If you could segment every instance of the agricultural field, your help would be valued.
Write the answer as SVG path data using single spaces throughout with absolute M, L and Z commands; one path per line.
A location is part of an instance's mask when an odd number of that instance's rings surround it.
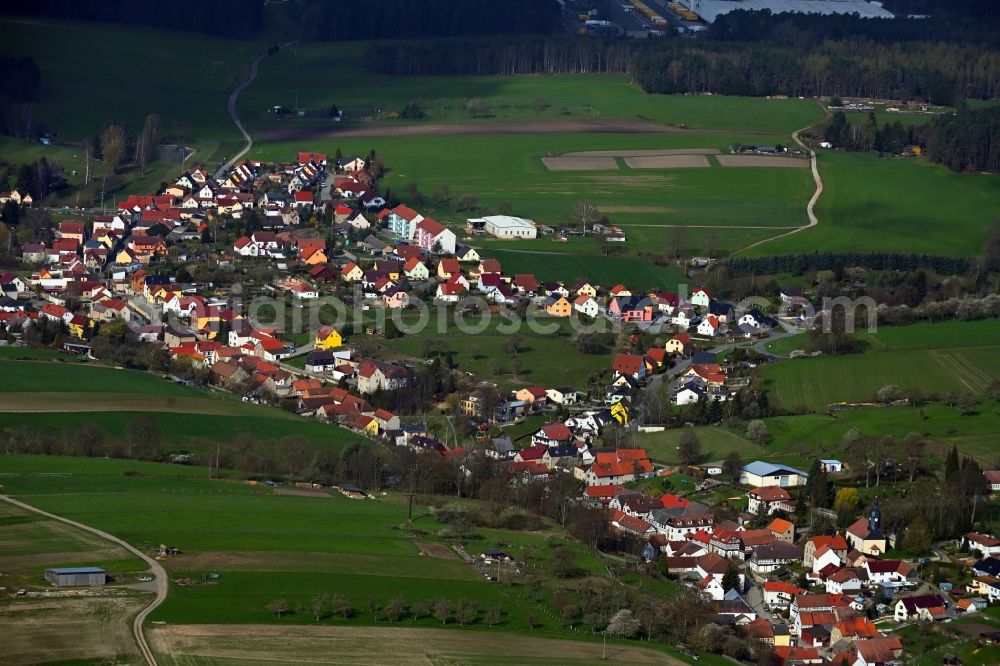
M 3 662 L 8 663 L 46 663 L 64 659 L 117 660 L 127 661 L 138 657 L 130 630 L 130 618 L 147 600 L 136 593 L 121 593 L 120 584 L 135 583 L 137 576 L 147 568 L 145 563 L 118 546 L 86 532 L 0 501 L 0 549 L 3 553 L 3 585 L 6 590 L 50 588 L 43 576 L 45 568 L 57 566 L 99 566 L 109 573 L 115 596 L 42 598 L 33 596 L 15 597 L 7 591 L 0 598 L 0 632 L 4 637 Z
M 922 158 L 879 159 L 876 155 L 823 150 L 819 156 L 819 169 L 826 188 L 815 210 L 820 222 L 818 226 L 746 251 L 751 256 L 791 253 L 809 253 L 820 247 L 832 251 L 887 251 L 959 256 L 971 256 L 980 254 L 987 231 L 1000 214 L 1000 180 L 988 174 L 958 174 Z
M 263 48 L 261 44 L 134 26 L 108 26 L 95 23 L 6 18 L 0 20 L 6 54 L 32 56 L 41 71 L 42 86 L 36 111 L 40 119 L 50 126 L 61 141 L 78 141 L 95 136 L 108 121 L 115 120 L 138 132 L 149 112 L 161 115 L 164 138 L 181 137 L 191 145 L 237 139 L 239 135 L 226 112 L 226 99 L 241 69 Z M 197 119 L 191 119 L 192 101 L 197 100 Z
M 980 394 L 994 381 L 1000 379 L 1000 321 L 984 320 L 977 322 L 947 322 L 936 324 L 917 324 L 896 329 L 884 328 L 869 338 L 875 341 L 870 350 L 862 354 L 798 359 L 771 364 L 764 368 L 762 376 L 768 383 L 773 400 L 785 409 L 804 408 L 816 410 L 833 403 L 871 401 L 880 387 L 893 384 L 904 390 L 918 389 L 928 394 L 960 393 L 969 392 Z
M 417 359 L 422 358 L 422 347 L 426 339 L 447 346 L 451 352 L 450 360 L 458 369 L 499 382 L 502 386 L 511 388 L 527 385 L 539 385 L 549 387 L 570 385 L 584 391 L 589 375 L 609 370 L 612 362 L 612 354 L 585 354 L 577 351 L 567 336 L 522 334 L 522 344 L 517 356 L 521 372 L 515 372 L 514 361 L 503 348 L 510 336 L 497 333 L 485 332 L 477 335 L 454 334 L 410 336 L 384 341 L 384 347 Z M 493 373 L 495 363 L 502 374 Z
M 500 121 L 569 121 L 579 119 L 637 119 L 672 125 L 712 129 L 735 129 L 788 133 L 816 121 L 822 114 L 815 101 L 795 99 L 765 99 L 707 96 L 669 96 L 645 94 L 624 75 L 415 76 L 401 77 L 368 74 L 363 63 L 364 44 L 301 44 L 288 48 L 263 62 L 256 80 L 239 99 L 240 115 L 248 119 L 252 130 L 296 128 L 303 126 L 332 129 L 336 125 L 330 121 L 280 121 L 269 110 L 276 105 L 304 108 L 323 117 L 333 103 L 344 111 L 346 121 L 385 118 L 412 102 L 418 103 L 426 115 L 426 122 L 471 121 L 484 124 Z M 481 99 L 492 109 L 484 118 L 473 119 L 466 107 L 471 99 Z
M 549 591 L 539 597 L 526 595 L 519 587 L 487 581 L 479 570 L 464 563 L 437 533 L 443 528 L 426 506 L 415 506 L 411 527 L 407 525 L 406 495 L 378 493 L 377 499 L 358 501 L 323 491 L 307 492 L 225 479 L 209 480 L 206 469 L 118 460 L 20 456 L 4 457 L 4 491 L 18 499 L 110 532 L 147 552 L 164 543 L 182 550 L 163 561 L 173 582 L 168 599 L 149 619 L 176 625 L 235 624 L 300 625 L 353 628 L 361 632 L 360 626 L 424 628 L 442 627 L 440 620 L 428 617 L 395 624 L 377 620 L 367 600 L 373 599 L 377 608 L 399 594 L 411 602 L 421 599 L 471 599 L 485 608 L 498 604 L 504 609 L 499 625 L 491 628 L 481 618 L 463 627 L 489 643 L 492 633 L 508 632 L 542 638 L 584 639 L 587 635 L 568 628 L 549 610 Z M 470 554 L 499 543 L 550 585 L 560 585 L 546 575 L 556 546 L 566 546 L 584 571 L 603 573 L 601 561 L 580 544 L 568 540 L 554 526 L 530 532 L 478 528 L 465 539 Z M 329 617 L 317 622 L 308 611 L 294 612 L 294 608 L 319 593 L 342 593 L 355 608 L 355 618 Z M 279 619 L 265 607 L 276 598 L 287 599 L 293 610 Z M 216 629 L 201 630 L 210 636 Z
M 588 199 L 629 237 L 621 252 L 662 254 L 671 226 L 685 227 L 685 246 L 690 249 L 714 246 L 715 251 L 734 251 L 750 242 L 771 236 L 781 229 L 805 225 L 805 205 L 814 188 L 807 169 L 767 168 L 701 168 L 625 169 L 609 172 L 549 171 L 541 158 L 582 150 L 687 149 L 713 148 L 726 151 L 732 143 L 762 140 L 749 134 L 679 132 L 662 134 L 586 134 L 434 136 L 309 141 L 312 148 L 333 154 L 336 149 L 363 154 L 374 148 L 390 168 L 381 186 L 458 231 L 472 214 L 454 204 L 467 194 L 477 197 L 480 204 L 495 212 L 501 204 L 509 204 L 514 213 L 548 225 L 565 225 L 577 200 Z M 596 241 L 557 243 L 545 238 L 529 243 L 476 239 L 471 244 L 513 251 L 526 250 L 587 256 L 594 266 L 609 264 L 617 257 L 604 257 Z M 249 156 L 262 159 L 287 159 L 303 146 L 302 142 L 255 145 Z M 414 205 L 404 189 L 413 182 L 428 200 Z M 449 188 L 453 204 L 435 204 L 432 197 L 443 187 Z M 779 144 L 781 135 L 769 135 L 766 140 Z
M 101 427 L 111 439 L 122 437 L 128 424 L 141 413 L 149 414 L 154 421 L 167 452 L 190 452 L 203 456 L 214 450 L 215 441 L 232 441 L 235 436 L 246 435 L 273 442 L 287 436 L 303 437 L 313 448 L 332 447 L 338 451 L 348 444 L 366 441 L 345 429 L 298 417 L 279 409 L 243 403 L 229 394 L 181 386 L 149 373 L 79 364 L 0 360 L 0 371 L 6 379 L 0 389 L 0 411 L 5 432 L 26 431 L 58 435 L 72 432 L 79 426 L 81 413 L 87 413 L 87 421 Z

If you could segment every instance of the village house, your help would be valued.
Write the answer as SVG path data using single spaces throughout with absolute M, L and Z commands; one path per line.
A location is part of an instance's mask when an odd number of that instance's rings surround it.
M 747 493 L 748 501 L 748 511 L 757 514 L 765 513 L 770 514 L 780 510 L 792 514 L 795 510 L 795 502 L 784 488 L 772 486 L 755 488 Z

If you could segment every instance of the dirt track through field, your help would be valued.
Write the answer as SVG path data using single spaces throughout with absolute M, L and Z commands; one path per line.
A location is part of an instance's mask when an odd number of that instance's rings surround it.
M 275 142 L 314 140 L 329 138 L 391 138 L 433 136 L 480 135 L 578 133 L 679 133 L 691 131 L 644 120 L 597 120 L 577 119 L 550 121 L 512 121 L 456 122 L 452 123 L 432 122 L 425 123 L 349 125 L 330 127 L 293 127 L 265 130 L 257 133 L 261 140 Z
M 220 400 L 205 400 L 196 398 L 147 395 L 95 393 L 55 393 L 33 392 L 31 393 L 0 393 L 0 413 L 7 412 L 25 413 L 30 412 L 110 412 L 119 411 L 166 412 L 232 416 L 248 414 L 249 408 L 239 403 Z
M 959 352 L 946 352 L 939 350 L 933 350 L 929 352 L 933 359 L 967 388 L 974 393 L 982 393 L 992 381 L 991 377 L 973 364 Z
M 476 660 L 513 663 L 523 660 L 546 658 L 572 664 L 574 660 L 601 661 L 602 643 L 555 639 L 544 639 L 508 633 L 500 629 L 473 631 L 440 629 L 373 626 L 310 626 L 280 625 L 172 625 L 150 627 L 150 640 L 163 665 L 192 663 L 200 659 L 225 661 L 235 663 L 300 663 L 372 666 L 453 664 Z M 619 663 L 682 665 L 680 661 L 660 652 L 646 648 L 608 644 L 607 661 Z

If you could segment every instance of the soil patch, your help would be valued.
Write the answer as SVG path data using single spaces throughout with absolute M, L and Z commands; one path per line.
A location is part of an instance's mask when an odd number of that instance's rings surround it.
M 187 664 L 202 660 L 241 663 L 300 663 L 369 666 L 482 662 L 492 658 L 498 663 L 516 663 L 520 660 L 546 658 L 570 665 L 577 659 L 595 663 L 601 660 L 602 643 L 529 637 L 505 632 L 500 629 L 477 631 L 419 628 L 364 626 L 284 626 L 262 625 L 171 625 L 150 627 L 147 631 L 153 648 L 164 666 Z M 654 649 L 610 644 L 607 649 L 608 662 L 681 666 L 682 662 Z M 404 649 L 389 649 L 385 646 L 405 646 Z
M 673 155 L 708 155 L 719 154 L 721 150 L 713 148 L 689 148 L 685 149 L 637 149 L 615 150 L 603 150 L 581 151 L 566 153 L 564 157 L 595 157 L 599 156 L 622 157 L 670 156 Z
M 248 413 L 248 408 L 239 403 L 219 400 L 204 400 L 196 398 L 148 395 L 135 395 L 116 393 L 60 393 L 33 392 L 29 393 L 0 393 L 0 412 L 101 412 L 124 411 L 145 411 L 221 415 L 239 415 Z
M 561 157 L 545 157 L 541 158 L 544 165 L 551 171 L 576 171 L 599 170 L 618 170 L 618 165 L 616 161 L 613 157 L 574 157 L 565 156 Z
M 704 155 L 660 155 L 658 156 L 648 156 L 628 157 L 624 158 L 627 165 L 631 168 L 637 169 L 682 168 L 689 168 L 710 167 L 709 163 L 707 159 Z
M 429 542 L 416 541 L 416 545 L 420 548 L 421 553 L 428 556 L 445 559 L 459 559 L 456 553 L 450 548 L 444 544 Z
M 0 606 L 0 634 L 3 638 L 3 647 L 0 653 L 0 664 L 28 664 L 75 660 L 90 662 L 108 660 L 118 664 L 117 657 L 126 655 L 128 663 L 141 663 L 131 630 L 131 618 L 149 599 L 145 596 L 94 597 L 31 599 L 11 601 Z
M 313 490 L 287 487 L 278 486 L 280 487 L 275 487 L 273 491 L 275 495 L 324 498 L 332 498 L 332 495 L 324 490 Z
M 716 158 L 722 167 L 773 167 L 796 168 L 810 168 L 810 160 L 791 157 L 778 157 L 747 155 L 720 155 Z
M 265 130 L 258 133 L 261 140 L 279 142 L 329 138 L 392 137 L 483 134 L 539 134 L 562 133 L 677 133 L 689 131 L 675 127 L 637 119 L 608 120 L 566 119 L 568 120 L 522 122 L 514 121 L 435 123 L 344 125 L 333 127 L 289 127 Z

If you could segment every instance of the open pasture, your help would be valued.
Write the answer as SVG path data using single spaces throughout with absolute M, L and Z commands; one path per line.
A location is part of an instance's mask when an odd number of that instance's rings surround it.
M 401 594 L 410 602 L 425 599 L 473 600 L 485 608 L 498 604 L 505 609 L 501 625 L 493 631 L 530 632 L 528 615 L 539 616 L 538 635 L 577 637 L 547 611 L 546 601 L 527 598 L 516 588 L 485 580 L 481 572 L 459 560 L 421 555 L 421 543 L 447 544 L 435 534 L 443 528 L 426 506 L 415 506 L 411 527 L 407 526 L 406 496 L 378 493 L 378 500 L 349 500 L 338 494 L 325 498 L 275 494 L 269 486 L 231 479 L 209 480 L 205 468 L 112 460 L 22 456 L 6 456 L 2 481 L 6 492 L 32 504 L 108 531 L 149 553 L 163 543 L 182 550 L 163 561 L 174 583 L 167 601 L 149 619 L 177 623 L 299 624 L 316 622 L 308 612 L 294 613 L 279 619 L 265 608 L 273 599 L 286 598 L 294 607 L 320 593 L 339 593 L 347 597 L 358 615 L 352 620 L 328 617 L 323 624 L 373 624 L 378 620 L 368 606 L 369 597 L 380 605 Z M 580 544 L 567 541 L 555 528 L 532 532 L 478 529 L 467 539 L 466 550 L 474 554 L 498 542 L 519 559 L 534 563 L 543 578 L 553 558 L 552 545 L 566 544 L 584 570 L 603 573 L 601 562 Z M 409 623 L 427 627 L 442 626 L 439 620 L 427 617 Z M 480 614 L 467 629 L 489 630 Z M 219 574 L 217 578 L 202 580 L 207 571 Z
M 602 661 L 602 644 L 485 632 L 457 632 L 436 628 L 416 628 L 405 626 L 356 627 L 272 626 L 255 626 L 250 633 L 245 625 L 175 625 L 150 628 L 152 644 L 166 666 L 176 666 L 245 663 L 272 664 L 276 661 L 351 666 L 369 666 L 422 664 L 430 666 L 461 664 L 471 666 L 492 666 L 514 662 L 528 666 L 553 666 L 557 664 L 592 666 L 603 663 L 664 664 L 671 666 L 684 663 L 650 647 L 638 647 L 613 642 L 608 645 L 606 661 Z M 372 647 L 376 645 L 385 647 L 373 654 Z M 389 645 L 398 645 L 399 649 L 389 649 Z
M 766 366 L 762 373 L 776 401 L 786 409 L 801 407 L 817 409 L 836 402 L 870 402 L 879 388 L 893 384 L 904 390 L 918 389 L 927 394 L 960 393 L 967 392 L 982 393 L 990 383 L 1000 379 L 1000 320 L 983 320 L 976 322 L 948 322 L 882 329 L 876 334 L 863 334 L 861 339 L 872 340 L 872 348 L 865 353 L 844 356 L 808 358 L 784 361 Z
M 819 154 L 819 169 L 825 188 L 816 209 L 820 225 L 748 250 L 748 255 L 759 256 L 787 253 L 811 253 L 817 248 L 833 251 L 870 251 L 907 252 L 957 256 L 973 256 L 981 253 L 986 235 L 993 222 L 1000 217 L 1000 179 L 993 175 L 955 173 L 924 158 L 879 158 L 872 154 L 823 151 Z
M 338 124 L 321 120 L 280 120 L 268 111 L 275 105 L 304 108 L 324 117 L 333 103 L 343 110 L 347 121 L 386 119 L 412 101 L 417 103 L 426 115 L 424 122 L 473 121 L 487 126 L 492 122 L 572 121 L 578 119 L 640 119 L 663 124 L 710 129 L 733 129 L 788 133 L 820 118 L 821 110 L 813 100 L 769 99 L 690 95 L 650 95 L 643 92 L 624 75 L 417 76 L 403 77 L 369 74 L 364 64 L 364 43 L 310 43 L 289 47 L 262 63 L 257 80 L 246 90 L 239 103 L 241 115 L 250 121 L 251 130 L 292 127 L 331 128 Z M 473 99 L 482 100 L 490 111 L 481 117 L 473 119 L 467 105 Z M 406 124 L 388 120 L 380 124 Z
M 94 23 L 11 18 L 4 18 L 0 23 L 4 38 L 4 51 L 10 54 L 31 56 L 40 68 L 42 85 L 35 113 L 64 141 L 81 141 L 100 132 L 105 123 L 112 120 L 127 124 L 133 133 L 140 130 L 148 113 L 159 113 L 164 135 L 203 145 L 239 136 L 226 111 L 226 100 L 240 70 L 263 48 L 260 44 L 137 26 L 113 26 Z

